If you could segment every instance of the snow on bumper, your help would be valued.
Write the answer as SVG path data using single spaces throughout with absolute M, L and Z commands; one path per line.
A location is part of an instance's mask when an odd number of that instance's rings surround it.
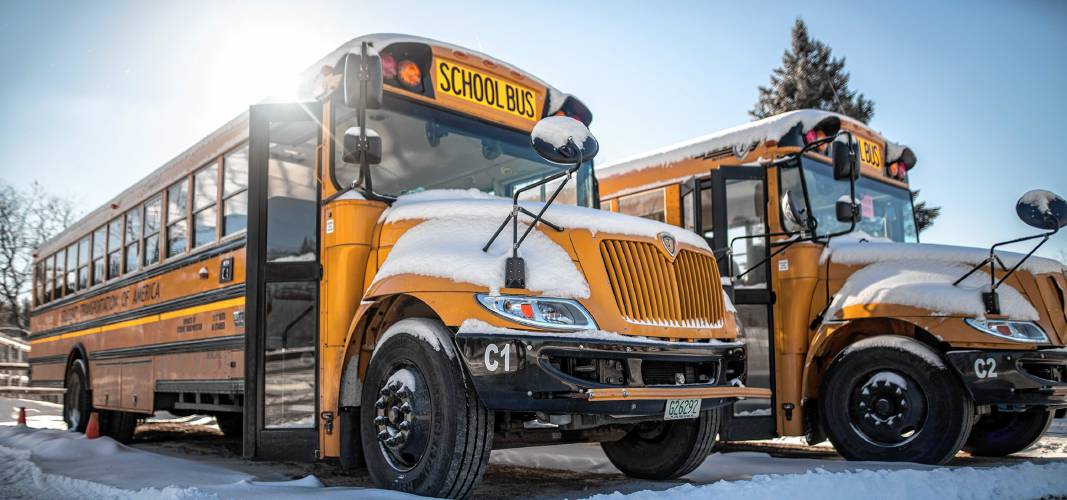
M 481 399 L 489 409 L 507 411 L 536 411 L 566 413 L 593 413 L 619 415 L 646 415 L 662 413 L 666 399 L 701 399 L 704 410 L 724 405 L 744 397 L 770 397 L 768 390 L 734 386 L 731 381 L 743 379 L 745 367 L 745 347 L 739 342 L 700 343 L 624 341 L 589 338 L 562 333 L 555 335 L 511 333 L 507 334 L 464 331 L 455 336 L 456 344 Z
M 951 351 L 945 354 L 949 363 L 957 372 L 977 404 L 998 404 L 1046 406 L 1067 406 L 1067 348 L 1029 351 L 995 351 L 979 350 Z

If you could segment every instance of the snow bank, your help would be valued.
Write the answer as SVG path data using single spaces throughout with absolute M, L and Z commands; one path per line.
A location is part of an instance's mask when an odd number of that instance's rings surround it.
M 413 274 L 442 278 L 486 287 L 493 293 L 497 293 L 504 282 L 504 261 L 510 254 L 510 226 L 499 236 L 488 252 L 483 252 L 482 247 L 511 211 L 511 200 L 472 190 L 432 190 L 401 196 L 380 218 L 380 222 L 391 223 L 408 220 L 424 220 L 400 237 L 376 276 L 375 281 L 401 274 Z M 590 293 L 589 285 L 566 251 L 542 232 L 544 226 L 540 226 L 527 237 L 519 251 L 527 266 L 527 289 L 549 296 L 569 298 L 588 298 Z M 550 207 L 545 215 L 546 219 L 569 229 L 585 229 L 595 234 L 601 232 L 655 239 L 659 233 L 667 232 L 679 241 L 699 248 L 708 249 L 706 242 L 694 233 L 651 220 L 580 207 L 556 204 Z M 523 206 L 535 214 L 543 207 L 543 203 L 523 202 Z M 520 230 L 525 230 L 525 225 L 520 223 Z
M 419 498 L 412 495 L 383 490 L 343 487 L 327 488 L 313 475 L 298 480 L 271 482 L 256 481 L 252 476 L 218 466 L 150 453 L 124 446 L 106 437 L 88 441 L 82 434 L 53 430 L 39 430 L 23 427 L 0 427 L 0 491 L 5 498 L 195 499 L 206 498 L 254 499 L 259 498 L 369 498 L 394 499 Z
M 855 265 L 869 264 L 877 262 L 911 260 L 958 264 L 977 265 L 990 255 L 987 249 L 935 244 L 900 243 L 885 241 L 866 241 L 851 237 L 832 238 L 829 246 L 825 248 L 821 256 L 821 262 L 825 262 L 829 259 L 836 263 Z M 1034 256 L 1027 260 L 1020 269 L 1034 274 L 1063 272 L 1067 272 L 1067 266 L 1055 260 Z M 1025 255 L 1013 252 L 999 251 L 995 254 L 1009 267 L 1014 266 Z
M 607 163 L 597 169 L 598 177 L 602 179 L 612 176 L 685 160 L 714 151 L 731 147 L 738 158 L 744 157 L 754 145 L 767 140 L 778 140 L 799 123 L 805 131 L 827 118 L 834 115 L 843 121 L 850 121 L 861 127 L 866 126 L 846 116 L 830 112 L 809 109 L 789 112 L 726 129 L 618 161 Z
M 827 313 L 827 319 L 836 319 L 843 309 L 850 306 L 872 304 L 891 304 L 918 307 L 933 311 L 938 315 L 984 317 L 985 309 L 980 293 L 989 286 L 989 275 L 982 271 L 974 273 L 956 287 L 952 284 L 971 268 L 961 264 L 948 264 L 937 261 L 905 260 L 899 261 L 890 260 L 872 264 L 852 274 L 835 296 Z M 1035 321 L 1039 319 L 1038 313 L 1024 296 L 1008 284 L 998 288 L 1002 313 L 1013 319 Z
M 458 333 L 475 333 L 530 336 L 559 338 L 560 336 L 577 337 L 609 342 L 623 342 L 649 344 L 677 346 L 692 346 L 693 344 L 686 342 L 672 342 L 643 336 L 625 335 L 613 332 L 600 330 L 585 330 L 569 332 L 529 331 L 497 327 L 476 319 L 467 319 L 460 326 Z M 716 339 L 710 339 L 706 342 L 721 344 L 733 344 L 733 342 L 728 342 Z M 714 325 L 710 327 L 722 327 Z
M 1010 467 L 980 468 L 943 468 L 931 470 L 870 470 L 830 472 L 821 469 L 797 475 L 761 475 L 744 482 L 719 482 L 707 485 L 688 484 L 661 491 L 643 491 L 628 495 L 618 493 L 589 497 L 599 499 L 671 499 L 714 498 L 718 500 L 766 498 L 809 498 L 823 500 L 836 500 L 896 498 L 942 500 L 959 499 L 1014 498 L 1037 498 L 1067 494 L 1067 463 L 1058 462 L 1039 465 L 1028 463 Z

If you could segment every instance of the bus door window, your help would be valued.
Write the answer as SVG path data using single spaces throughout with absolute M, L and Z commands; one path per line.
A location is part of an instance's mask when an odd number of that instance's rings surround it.
M 746 273 L 734 283 L 735 288 L 767 288 L 767 267 L 765 263 L 754 269 L 766 256 L 765 238 L 752 236 L 766 234 L 764 194 L 764 181 L 755 179 L 726 179 L 725 186 L 727 219 L 726 234 L 727 243 L 733 242 L 731 248 L 734 277 Z
M 315 296 L 317 292 L 317 283 L 308 281 L 296 282 L 267 282 L 265 287 L 267 316 L 271 319 L 265 323 L 264 384 L 264 427 L 269 428 L 309 428 L 315 426 L 315 394 L 316 361 L 315 353 L 317 326 L 315 319 Z
M 318 233 L 317 187 L 315 171 L 319 129 L 313 122 L 296 122 L 274 126 L 270 131 L 270 146 L 267 208 L 268 218 L 266 258 L 268 262 L 296 262 L 316 260 Z

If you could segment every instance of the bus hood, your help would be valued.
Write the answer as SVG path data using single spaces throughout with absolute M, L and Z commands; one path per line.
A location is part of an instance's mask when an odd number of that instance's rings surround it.
M 972 274 L 955 286 L 955 282 L 988 257 L 988 249 L 929 244 L 909 244 L 848 238 L 831 242 L 822 252 L 821 263 L 832 267 L 835 275 L 844 278 L 843 283 L 834 296 L 825 315 L 826 320 L 846 320 L 859 317 L 905 315 L 922 316 L 983 318 L 987 315 L 981 294 L 991 286 L 987 267 Z M 1007 319 L 1036 322 L 1048 333 L 1058 332 L 1060 338 L 1067 338 L 1067 266 L 1055 260 L 1031 256 L 998 290 L 1001 312 Z M 998 251 L 997 255 L 1004 266 L 1011 267 L 1017 264 L 1025 255 Z M 877 311 L 887 306 L 884 312 Z
M 399 274 L 414 274 L 437 277 L 483 286 L 495 294 L 503 285 L 504 259 L 510 255 L 510 225 L 486 252 L 482 248 L 512 209 L 512 200 L 472 190 L 432 190 L 401 196 L 378 220 L 383 225 L 381 246 L 389 249 L 388 256 L 381 261 L 375 281 Z M 599 233 L 646 238 L 654 241 L 666 234 L 680 245 L 710 253 L 707 243 L 696 234 L 655 221 L 582 207 L 553 204 L 546 213 L 544 219 L 566 228 L 561 234 L 544 226 L 530 233 L 518 253 L 527 261 L 528 274 L 527 289 L 544 295 L 580 299 L 589 297 L 589 284 L 575 262 L 579 260 L 569 236 L 576 230 L 586 230 L 594 236 Z M 544 205 L 539 202 L 527 202 L 522 205 L 536 214 Z M 520 224 L 520 233 L 526 225 Z

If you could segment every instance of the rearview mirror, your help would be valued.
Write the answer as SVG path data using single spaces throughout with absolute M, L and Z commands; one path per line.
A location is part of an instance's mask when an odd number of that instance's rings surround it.
M 1019 218 L 1025 223 L 1033 227 L 1045 230 L 1055 231 L 1067 225 L 1067 201 L 1055 193 L 1045 190 L 1037 189 L 1026 192 L 1017 202 L 1016 211 Z
M 361 98 L 365 98 L 365 109 L 378 109 L 382 107 L 383 93 L 383 75 L 381 59 L 377 54 L 362 55 L 349 53 L 343 58 L 343 77 L 344 102 L 348 107 L 356 109 L 360 106 Z M 365 75 L 366 80 L 365 97 L 363 94 L 362 79 Z
M 858 220 L 856 206 L 848 200 L 847 195 L 844 196 L 836 202 L 835 207 L 836 217 L 837 221 L 845 223 L 852 223 Z
M 850 154 L 849 148 L 847 143 L 837 142 L 833 144 L 832 152 L 833 174 L 835 180 L 852 179 L 858 178 L 859 171 L 855 168 L 854 155 Z
M 806 209 L 801 203 L 796 195 L 791 191 L 787 191 L 782 197 L 783 214 L 786 222 L 786 229 L 791 232 L 810 230 L 810 218 Z
M 551 162 L 561 164 L 571 164 L 592 159 L 598 153 L 599 145 L 586 126 L 578 120 L 565 116 L 551 116 L 538 121 L 531 133 L 532 148 L 543 158 Z
M 353 127 L 348 129 L 345 133 L 343 141 L 344 152 L 342 157 L 342 161 L 353 164 L 359 164 L 361 152 L 366 151 L 367 165 L 373 165 L 381 163 L 382 159 L 382 143 L 381 138 L 377 132 L 372 129 L 368 129 L 366 138 L 367 142 L 365 149 L 360 148 L 360 127 Z

